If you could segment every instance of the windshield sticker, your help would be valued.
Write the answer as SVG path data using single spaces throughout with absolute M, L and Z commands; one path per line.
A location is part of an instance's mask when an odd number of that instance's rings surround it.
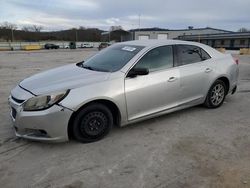
M 121 49 L 127 51 L 132 52 L 136 50 L 136 48 L 127 46 L 126 46 Z

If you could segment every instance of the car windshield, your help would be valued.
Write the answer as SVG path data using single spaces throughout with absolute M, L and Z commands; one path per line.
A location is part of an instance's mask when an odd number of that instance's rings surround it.
M 125 45 L 115 45 L 105 49 L 86 61 L 86 62 L 79 63 L 76 65 L 90 70 L 108 72 L 114 72 L 119 70 L 127 63 L 140 51 L 144 48 L 143 46 Z

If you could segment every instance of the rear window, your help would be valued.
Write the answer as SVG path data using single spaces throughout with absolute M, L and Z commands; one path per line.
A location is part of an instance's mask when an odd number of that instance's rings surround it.
M 206 52 L 201 48 L 196 46 L 190 45 L 177 45 L 177 49 L 178 63 L 179 65 L 183 65 L 195 63 L 203 61 L 211 58 L 207 52 Z

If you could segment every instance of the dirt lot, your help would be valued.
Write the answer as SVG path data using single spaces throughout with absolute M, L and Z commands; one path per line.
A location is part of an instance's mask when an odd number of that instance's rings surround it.
M 240 56 L 240 80 L 237 95 L 228 96 L 221 108 L 213 110 L 207 109 L 200 106 L 184 110 L 122 128 L 115 128 L 108 137 L 96 143 L 82 144 L 72 141 L 67 143 L 51 144 L 27 141 L 15 137 L 12 129 L 7 100 L 10 91 L 18 82 L 26 77 L 38 72 L 61 65 L 77 62 L 96 52 L 85 50 L 53 50 L 49 51 L 23 52 L 0 52 L 0 183 L 0 187 L 8 188 L 17 187 L 62 187 L 66 188 L 93 187 L 125 188 L 129 187 L 162 188 L 168 187 L 175 188 L 186 187 L 201 188 L 250 188 L 250 56 Z

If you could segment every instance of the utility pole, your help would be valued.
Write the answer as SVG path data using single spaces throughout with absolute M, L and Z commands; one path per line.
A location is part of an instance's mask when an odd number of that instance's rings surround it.
M 77 43 L 78 40 L 77 30 L 77 28 L 75 31 L 75 39 Z
M 141 14 L 139 14 L 139 31 L 140 31 L 141 19 Z
M 13 43 L 14 39 L 14 35 L 13 28 L 11 28 L 11 40 Z

